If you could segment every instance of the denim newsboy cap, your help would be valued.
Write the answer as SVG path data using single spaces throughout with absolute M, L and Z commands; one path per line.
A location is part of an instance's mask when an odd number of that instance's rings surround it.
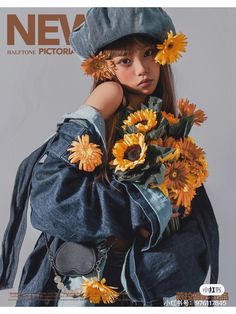
M 175 28 L 171 19 L 165 11 L 161 8 L 123 7 L 99 7 L 95 8 L 92 8 L 87 11 L 84 22 L 77 28 L 72 31 L 70 35 L 70 43 L 74 51 L 80 56 L 84 58 L 95 55 L 99 52 L 100 49 L 118 39 L 131 34 L 146 34 L 155 38 L 159 43 L 163 42 L 167 37 L 167 31 L 173 30 L 174 36 L 176 33 Z

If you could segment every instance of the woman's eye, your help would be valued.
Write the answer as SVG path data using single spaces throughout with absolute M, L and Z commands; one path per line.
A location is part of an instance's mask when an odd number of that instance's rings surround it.
M 155 51 L 153 50 L 155 49 L 149 49 L 144 53 L 149 56 L 153 55 Z
M 121 61 L 118 63 L 129 64 L 130 59 L 126 58 L 126 59 L 119 60 Z M 128 61 L 128 62 L 127 63 L 127 61 Z

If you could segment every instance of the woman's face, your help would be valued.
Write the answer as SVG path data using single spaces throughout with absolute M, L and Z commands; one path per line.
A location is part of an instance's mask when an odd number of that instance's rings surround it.
M 141 95 L 149 95 L 153 93 L 156 88 L 160 75 L 160 64 L 155 62 L 154 58 L 157 52 L 157 51 L 154 45 L 149 45 L 147 46 L 136 46 L 133 53 L 129 54 L 126 56 L 117 56 L 113 58 L 117 69 L 116 74 L 117 78 L 121 84 L 130 94 Z M 148 82 L 140 85 L 140 82 L 147 79 L 151 80 Z

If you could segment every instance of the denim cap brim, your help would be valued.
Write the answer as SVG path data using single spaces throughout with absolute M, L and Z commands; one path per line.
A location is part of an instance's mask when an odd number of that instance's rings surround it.
M 92 8 L 87 11 L 84 22 L 78 27 L 73 30 L 70 35 L 70 44 L 74 51 L 80 56 L 86 58 L 95 55 L 105 46 L 125 36 L 133 34 L 146 34 L 154 38 L 158 42 L 163 42 L 167 37 L 167 32 L 173 31 L 174 36 L 176 33 L 174 25 L 169 15 L 161 8 L 139 8 L 121 7 L 117 8 L 107 7 L 103 8 L 100 7 L 96 8 Z

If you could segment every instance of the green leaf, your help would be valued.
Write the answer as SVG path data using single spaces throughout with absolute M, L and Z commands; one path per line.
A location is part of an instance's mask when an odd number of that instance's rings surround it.
M 162 164 L 161 164 L 158 170 L 154 173 L 150 175 L 149 175 L 144 184 L 145 184 L 146 188 L 150 183 L 158 184 L 162 183 L 164 181 L 165 171 L 166 167 Z
M 182 137 L 187 137 L 193 125 L 194 118 L 193 114 L 192 116 L 181 117 L 179 122 L 175 124 L 169 126 L 168 133 L 168 135 L 173 137 L 176 139 L 178 139 Z
M 158 129 L 153 129 L 150 131 L 146 133 L 146 140 L 151 140 L 160 138 L 165 135 L 166 132 L 165 127 L 166 126 L 162 126 L 160 127 L 156 128 Z
M 138 133 L 138 128 L 134 125 L 130 126 L 126 126 L 125 131 L 125 132 L 130 134 L 134 133 Z

